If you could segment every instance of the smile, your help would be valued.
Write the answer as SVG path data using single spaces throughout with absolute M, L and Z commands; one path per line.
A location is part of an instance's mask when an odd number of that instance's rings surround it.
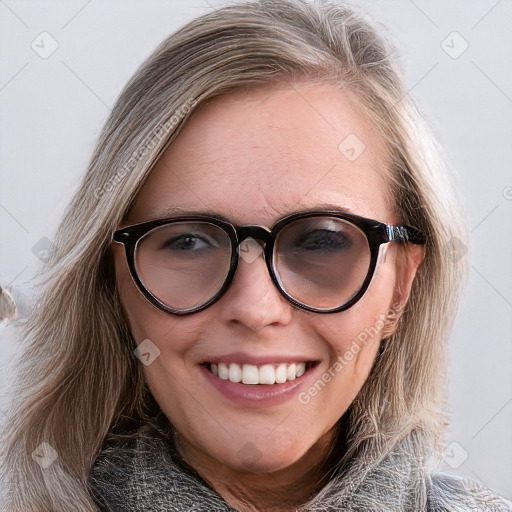
M 204 366 L 214 375 L 223 380 L 228 380 L 233 383 L 240 383 L 248 385 L 267 385 L 280 384 L 291 381 L 302 376 L 309 367 L 313 366 L 316 362 L 303 362 L 281 363 L 256 365 L 250 364 L 243 364 L 222 362 L 216 363 L 205 363 Z

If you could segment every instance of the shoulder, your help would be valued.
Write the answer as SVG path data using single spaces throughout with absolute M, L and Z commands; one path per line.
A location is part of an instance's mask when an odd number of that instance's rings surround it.
M 432 484 L 428 492 L 428 511 L 434 512 L 512 512 L 512 502 L 502 497 L 473 480 L 454 475 L 442 473 L 437 473 L 432 476 Z
M 139 456 L 141 449 L 139 439 L 127 437 L 123 439 L 109 440 L 98 455 L 91 469 L 88 480 L 90 491 L 102 510 L 126 510 L 130 507 L 137 511 L 137 498 L 140 492 L 137 480 L 135 476 L 142 472 L 144 462 Z
M 155 419 L 129 433 L 110 435 L 93 463 L 88 479 L 89 489 L 100 510 L 122 512 L 153 512 L 157 510 L 207 510 L 226 511 L 231 510 L 217 494 L 213 492 L 199 474 L 185 462 L 176 450 L 172 429 L 169 423 L 161 423 Z
M 167 436 L 169 432 L 163 432 L 154 422 L 135 426 L 131 429 L 127 429 L 122 433 L 111 433 L 107 436 L 101 451 L 97 456 L 91 468 L 88 479 L 89 488 L 95 500 L 109 510 L 147 510 L 140 505 L 145 498 L 147 489 L 155 484 L 155 480 L 162 477 L 161 467 L 175 468 L 172 462 L 172 452 Z M 168 487 L 172 487 L 172 483 L 167 480 Z M 174 476 L 171 470 L 168 477 Z

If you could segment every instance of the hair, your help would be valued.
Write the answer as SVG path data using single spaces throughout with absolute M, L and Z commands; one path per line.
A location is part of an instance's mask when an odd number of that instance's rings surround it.
M 311 3 L 304 0 L 260 0 L 227 6 L 195 19 L 162 42 L 126 85 L 100 134 L 86 174 L 57 231 L 53 256 L 43 270 L 38 302 L 23 332 L 24 349 L 17 367 L 17 382 L 12 400 L 3 455 L 7 510 L 98 510 L 87 486 L 89 472 L 108 433 L 122 428 L 126 419 L 145 418 L 150 397 L 116 288 L 111 244 L 113 235 L 158 159 L 179 134 L 189 117 L 205 102 L 240 88 L 248 89 L 301 80 L 329 83 L 353 92 L 361 108 L 383 139 L 388 154 L 390 199 L 400 221 L 423 230 L 427 237 L 426 254 L 414 281 L 410 296 L 394 333 L 385 342 L 361 391 L 347 411 L 346 459 L 371 442 L 394 443 L 413 429 L 420 429 L 438 450 L 445 426 L 445 383 L 446 347 L 466 271 L 464 258 L 452 258 L 448 248 L 466 239 L 465 225 L 449 169 L 423 117 L 406 90 L 393 47 L 366 16 L 338 2 Z M 35 463 L 31 454 L 43 441 L 55 448 L 59 458 L 45 470 Z

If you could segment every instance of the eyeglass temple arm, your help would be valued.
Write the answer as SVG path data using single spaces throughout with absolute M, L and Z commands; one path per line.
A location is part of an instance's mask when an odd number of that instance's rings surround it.
M 385 225 L 386 236 L 385 237 L 387 242 L 392 242 L 403 243 L 408 242 L 416 244 L 421 245 L 426 243 L 426 238 L 425 234 L 421 231 L 417 229 L 410 226 L 405 226 Z

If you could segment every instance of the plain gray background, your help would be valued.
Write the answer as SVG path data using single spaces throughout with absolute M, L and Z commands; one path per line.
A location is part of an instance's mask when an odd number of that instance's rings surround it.
M 398 46 L 411 94 L 418 100 L 456 170 L 459 189 L 466 208 L 471 235 L 468 255 L 471 265 L 470 280 L 457 317 L 451 343 L 449 401 L 451 420 L 442 470 L 470 476 L 512 499 L 512 268 L 512 136 L 512 75 L 510 63 L 512 4 L 509 0 L 470 1 L 392 0 L 351 2 L 369 12 L 385 29 Z M 40 262 L 35 253 L 52 239 L 62 211 L 86 168 L 95 140 L 119 92 L 139 65 L 165 37 L 190 19 L 226 2 L 210 0 L 144 0 L 34 1 L 0 0 L 0 170 L 0 222 L 2 237 L 0 252 L 0 282 L 4 285 L 26 282 L 38 269 Z M 7 366 L 16 349 L 16 327 L 0 327 L 0 390 L 8 387 Z M 5 401 L 0 401 L 0 416 L 4 415 Z

